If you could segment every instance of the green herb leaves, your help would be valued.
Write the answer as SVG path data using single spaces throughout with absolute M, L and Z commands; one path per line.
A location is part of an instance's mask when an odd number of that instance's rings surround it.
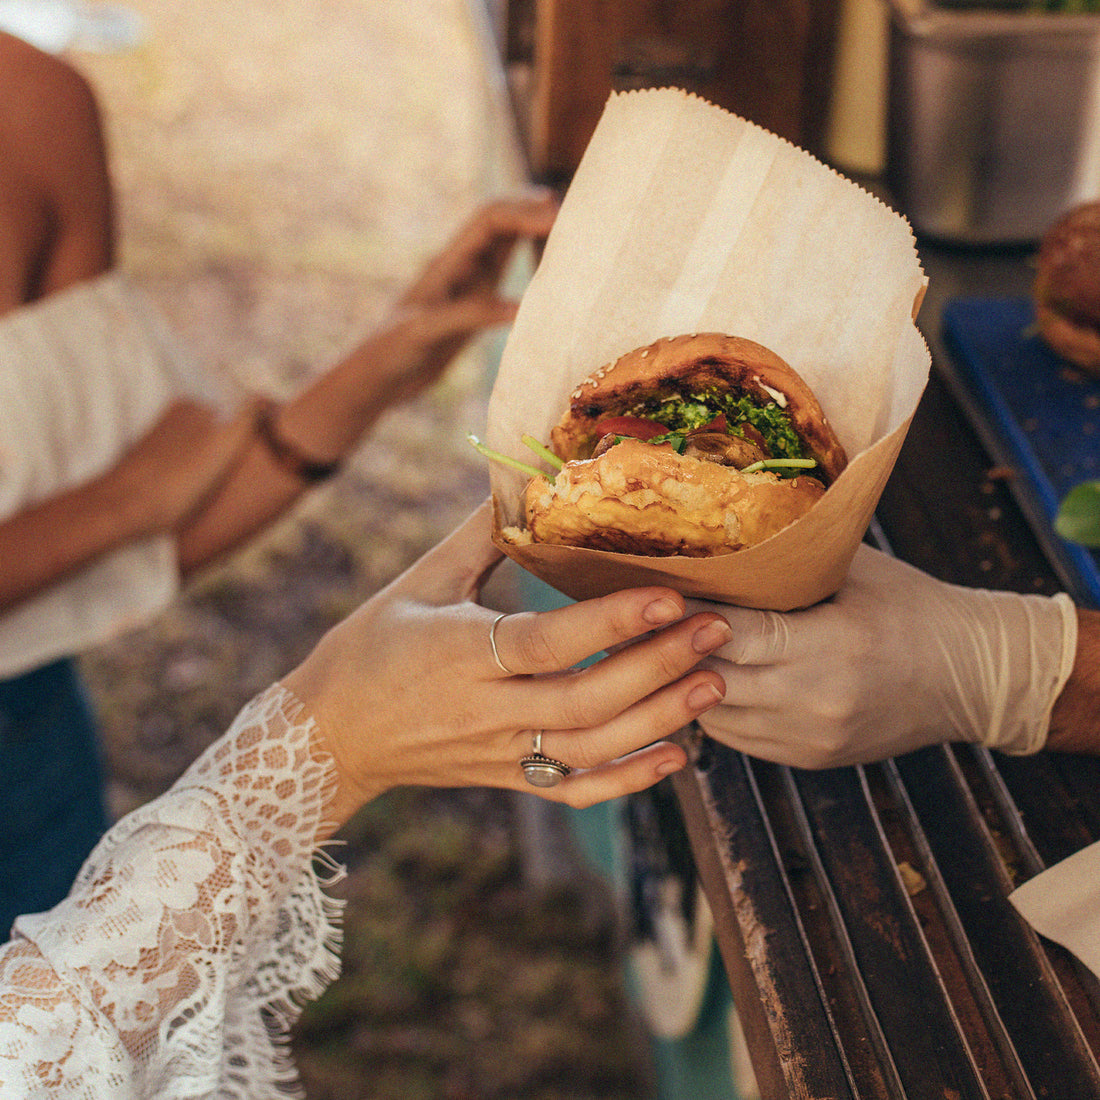
M 714 391 L 670 397 L 658 403 L 649 404 L 635 412 L 670 426 L 680 433 L 706 426 L 719 414 L 724 414 L 734 434 L 742 435 L 737 426 L 742 423 L 749 423 L 763 437 L 769 454 L 776 458 L 808 458 L 801 439 L 793 427 L 789 415 L 775 401 L 760 405 L 747 396 L 736 397 Z
M 1054 527 L 1057 534 L 1070 541 L 1089 547 L 1100 547 L 1100 481 L 1092 480 L 1079 484 L 1069 491 L 1063 500 L 1054 521 Z

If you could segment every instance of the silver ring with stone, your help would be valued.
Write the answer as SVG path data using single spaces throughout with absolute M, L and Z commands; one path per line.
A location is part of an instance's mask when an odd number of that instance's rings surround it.
M 489 640 L 493 658 L 498 668 L 507 675 L 511 676 L 516 675 L 502 661 L 499 654 L 495 637 L 498 624 L 507 616 L 507 613 L 500 613 L 494 620 L 490 627 L 489 636 Z
M 543 754 L 541 750 L 542 730 L 536 730 L 533 736 L 532 753 L 520 759 L 520 764 L 527 782 L 533 786 L 543 788 L 555 786 L 571 773 L 571 768 L 566 764 Z

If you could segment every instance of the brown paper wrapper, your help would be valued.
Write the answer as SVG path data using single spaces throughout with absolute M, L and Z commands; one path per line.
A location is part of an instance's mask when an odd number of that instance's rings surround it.
M 849 456 L 849 465 L 808 514 L 758 546 L 713 558 L 647 557 L 538 544 L 517 547 L 502 536 L 504 526 L 521 523 L 524 475 L 493 462 L 494 541 L 510 558 L 569 597 L 581 599 L 640 584 L 667 583 L 687 595 L 779 611 L 808 606 L 834 593 L 843 580 L 896 459 L 928 376 L 931 355 L 914 322 L 926 284 L 908 222 L 861 188 L 773 134 L 685 92 L 666 89 L 612 95 L 576 174 L 505 347 L 488 408 L 487 443 L 497 451 L 537 465 L 520 438 L 526 433 L 547 441 L 578 382 L 604 363 L 661 337 L 715 330 L 756 340 L 785 358 L 812 387 Z

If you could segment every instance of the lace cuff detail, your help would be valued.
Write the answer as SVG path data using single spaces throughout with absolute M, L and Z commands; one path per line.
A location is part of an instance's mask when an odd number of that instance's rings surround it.
M 88 859 L 69 897 L 47 914 L 19 918 L 12 943 L 0 951 L 0 1095 L 67 1097 L 247 1097 L 301 1095 L 284 1037 L 304 1001 L 317 996 L 339 973 L 340 904 L 322 890 L 342 877 L 341 867 L 316 849 L 322 811 L 335 776 L 331 762 L 317 750 L 313 721 L 301 718 L 301 704 L 278 684 L 248 704 L 231 727 L 165 795 L 118 822 Z

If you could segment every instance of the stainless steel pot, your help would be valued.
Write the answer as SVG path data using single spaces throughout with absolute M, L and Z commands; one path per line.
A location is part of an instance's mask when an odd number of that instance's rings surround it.
M 1033 241 L 1069 205 L 1100 196 L 1100 15 L 1037 14 L 940 6 L 920 0 L 887 0 L 891 10 L 887 159 L 887 180 L 899 207 L 919 233 L 943 241 L 970 244 L 1006 244 Z

